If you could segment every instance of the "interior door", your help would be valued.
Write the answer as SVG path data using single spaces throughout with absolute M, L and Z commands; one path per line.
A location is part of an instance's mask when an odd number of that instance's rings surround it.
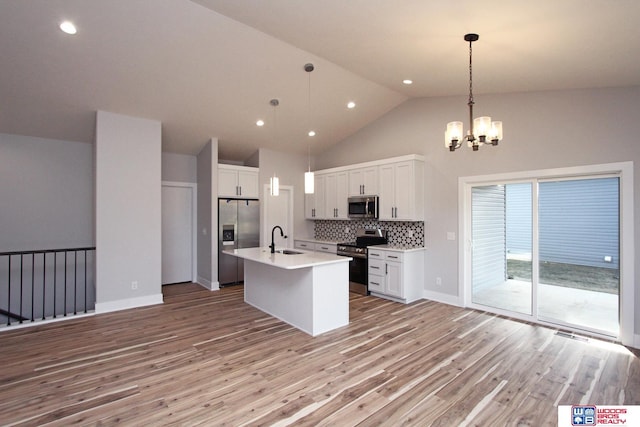
M 192 274 L 193 258 L 193 201 L 194 193 L 193 188 L 177 186 L 163 185 L 162 190 L 162 284 L 189 282 L 193 280 Z

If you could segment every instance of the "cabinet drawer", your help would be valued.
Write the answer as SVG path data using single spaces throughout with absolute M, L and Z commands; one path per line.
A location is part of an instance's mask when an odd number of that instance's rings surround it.
M 384 275 L 385 273 L 385 262 L 381 260 L 371 259 L 370 258 L 368 265 L 368 271 L 369 275 Z
M 385 259 L 389 261 L 402 262 L 403 260 L 403 253 L 399 252 L 391 251 L 387 251 L 389 252 L 385 252 Z
M 378 259 L 383 260 L 385 257 L 385 252 L 381 250 L 377 249 L 372 249 L 370 246 L 368 249 L 368 257 L 370 260 L 373 259 Z
M 383 293 L 384 291 L 384 276 L 381 276 L 369 274 L 368 281 L 368 290 L 374 292 Z
M 337 250 L 337 246 L 336 244 L 316 243 L 315 245 L 315 249 L 316 251 L 325 252 L 329 253 L 336 254 Z
M 314 250 L 314 244 L 309 242 L 303 241 L 295 241 L 294 243 L 294 247 L 299 249 Z

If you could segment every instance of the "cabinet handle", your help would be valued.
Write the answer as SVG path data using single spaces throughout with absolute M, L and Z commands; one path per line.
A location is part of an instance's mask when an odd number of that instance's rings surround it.
M 396 256 L 388 255 L 389 258 L 398 259 L 398 257 Z
M 361 185 L 360 188 L 361 188 L 360 193 L 362 195 L 364 195 L 364 185 Z
M 387 276 L 388 272 L 388 264 L 385 264 L 385 273 Z
M 238 186 L 239 192 L 240 197 L 242 194 L 242 187 L 240 186 Z
M 322 246 L 321 245 L 321 249 L 323 250 L 327 250 L 330 248 Z
M 379 269 L 379 267 L 375 266 L 371 266 L 371 269 Z
M 378 257 L 381 255 L 374 253 L 370 253 L 369 255 L 373 257 Z
M 370 283 L 374 285 L 380 286 L 380 284 L 376 282 L 371 281 Z

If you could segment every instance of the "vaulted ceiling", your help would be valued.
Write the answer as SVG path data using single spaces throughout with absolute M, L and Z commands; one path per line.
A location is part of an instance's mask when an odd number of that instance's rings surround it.
M 220 158 L 241 161 L 261 147 L 306 154 L 309 126 L 318 133 L 311 141 L 313 152 L 322 152 L 409 98 L 460 95 L 468 93 L 468 46 L 462 38 L 466 32 L 480 33 L 480 40 L 474 44 L 474 94 L 640 85 L 640 3 L 636 0 L 540 0 L 533 2 L 442 0 L 318 0 L 0 0 L 0 132 L 85 142 L 93 141 L 96 109 L 162 121 L 163 150 L 196 155 L 210 137 L 219 137 Z M 57 29 L 60 22 L 67 19 L 76 23 L 78 34 L 70 36 Z M 310 75 L 302 69 L 308 61 L 316 66 Z M 268 101 L 279 98 L 280 106 L 272 107 Z M 258 118 L 267 122 L 262 128 L 255 125 Z M 353 110 L 346 107 L 348 100 L 357 103 Z M 403 85 L 402 79 L 413 79 L 413 85 Z

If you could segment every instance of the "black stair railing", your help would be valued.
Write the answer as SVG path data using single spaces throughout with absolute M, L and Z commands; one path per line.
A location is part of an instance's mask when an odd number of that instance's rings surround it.
M 95 310 L 95 247 L 72 248 L 5 252 L 0 252 L 0 321 L 8 326 L 12 324 L 70 315 Z

